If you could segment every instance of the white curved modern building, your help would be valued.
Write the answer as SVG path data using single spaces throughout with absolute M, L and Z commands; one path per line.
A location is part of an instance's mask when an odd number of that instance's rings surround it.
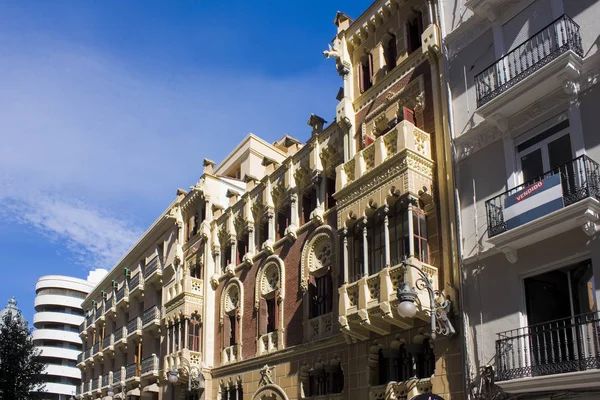
M 81 380 L 81 372 L 76 366 L 78 356 L 83 348 L 78 332 L 84 317 L 84 312 L 81 307 L 82 301 L 106 273 L 105 269 L 91 272 L 86 280 L 65 276 L 51 275 L 41 277 L 36 284 L 35 314 L 33 320 L 35 329 L 32 335 L 35 346 L 40 349 L 43 360 L 47 365 L 45 372 L 47 376 L 44 392 L 41 397 L 45 400 L 67 400 L 75 396 Z

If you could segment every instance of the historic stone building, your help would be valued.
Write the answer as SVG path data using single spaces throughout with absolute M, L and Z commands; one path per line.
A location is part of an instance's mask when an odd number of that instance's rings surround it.
M 458 314 L 458 274 L 454 247 L 454 200 L 445 90 L 441 83 L 440 42 L 436 1 L 375 1 L 356 21 L 341 12 L 334 17 L 337 33 L 325 56 L 333 59 L 342 80 L 335 120 L 329 126 L 321 117 L 310 115 L 311 136 L 304 144 L 287 135 L 273 144 L 249 134 L 219 165 L 205 158 L 203 175 L 189 191 L 179 191 L 176 200 L 83 303 L 90 311 L 80 333 L 88 345 L 79 365 L 84 369 L 83 398 L 108 396 L 153 398 L 260 399 L 410 399 L 422 393 L 461 398 L 463 393 L 461 342 L 452 322 Z

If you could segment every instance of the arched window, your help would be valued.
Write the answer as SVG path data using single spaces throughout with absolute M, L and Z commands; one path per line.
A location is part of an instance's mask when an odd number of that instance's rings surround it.
M 362 56 L 360 60 L 358 65 L 359 85 L 360 92 L 362 93 L 369 89 L 372 85 L 373 81 L 373 66 L 372 55 L 369 53 Z
M 277 213 L 277 220 L 276 224 L 277 230 L 277 241 L 285 236 L 285 232 L 291 222 L 291 208 L 290 204 L 283 204 L 279 209 Z
M 259 354 L 264 354 L 279 349 L 283 344 L 283 337 L 277 333 L 283 327 L 282 320 L 282 309 L 279 307 L 283 300 L 284 286 L 285 279 L 283 261 L 277 256 L 270 256 L 265 261 L 258 271 L 256 282 L 255 297 L 255 309 L 257 313 L 257 345 Z
M 188 340 L 189 350 L 196 352 L 201 352 L 201 324 L 199 316 L 195 314 L 189 319 L 188 334 L 189 335 Z
M 222 301 L 222 317 L 221 315 L 223 329 L 222 332 L 222 340 L 223 342 L 222 347 L 225 349 L 239 344 L 240 333 L 239 332 L 239 317 L 241 317 L 239 308 L 241 301 L 240 297 L 241 297 L 239 285 L 236 283 L 232 283 L 226 288 L 224 297 Z
M 190 277 L 198 279 L 202 279 L 202 264 L 199 262 L 193 262 L 195 263 L 191 264 L 189 268 L 190 272 Z
M 342 393 L 344 386 L 344 374 L 341 365 L 341 360 L 336 356 L 327 363 L 320 360 L 315 363 L 314 367 L 308 371 L 308 385 L 304 385 L 305 390 L 304 391 L 309 397 L 314 396 L 322 396 L 330 394 Z
M 384 44 L 384 56 L 388 72 L 395 68 L 397 61 L 397 40 L 395 35 L 391 34 L 389 38 Z

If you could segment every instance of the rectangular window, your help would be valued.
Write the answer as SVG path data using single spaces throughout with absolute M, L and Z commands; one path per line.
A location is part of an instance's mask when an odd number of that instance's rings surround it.
M 391 264 L 392 266 L 397 265 L 401 262 L 404 256 L 408 256 L 409 250 L 409 236 L 408 227 L 407 210 L 404 208 L 399 208 L 402 206 L 396 206 L 389 218 L 389 226 L 390 248 Z
M 429 252 L 427 240 L 427 233 L 426 218 L 424 213 L 421 209 L 413 208 L 413 230 L 414 246 L 415 256 L 422 262 L 429 263 Z
M 422 13 L 420 11 L 417 16 L 412 20 L 407 23 L 407 30 L 408 52 L 411 53 L 415 51 L 421 47 L 421 38 L 423 31 Z
M 244 236 L 238 239 L 236 248 L 237 250 L 237 256 L 236 265 L 239 265 L 242 261 L 244 256 L 248 251 L 248 240 L 246 234 L 244 234 Z
M 309 291 L 311 303 L 310 310 L 310 314 L 309 318 L 314 318 L 332 312 L 333 290 L 333 286 L 330 272 L 321 277 L 315 277 L 311 276 L 309 280 Z
M 277 214 L 277 239 L 279 240 L 285 236 L 285 232 L 289 225 L 291 220 L 291 206 L 287 205 L 282 207 Z
M 237 319 L 235 315 L 228 315 L 229 323 L 230 323 L 229 340 L 230 346 L 236 345 L 237 343 L 237 334 L 236 336 L 237 328 Z
M 349 281 L 352 282 L 356 281 L 362 277 L 363 271 L 363 262 L 364 260 L 363 255 L 364 251 L 363 240 L 362 228 L 355 227 L 355 231 L 354 236 L 350 238 L 351 242 L 351 247 L 350 274 Z
M 384 267 L 385 261 L 385 244 L 383 228 L 383 221 L 377 216 L 371 219 L 368 231 L 369 271 L 369 275 L 379 272 Z
M 223 271 L 225 271 L 226 267 L 230 264 L 231 264 L 231 246 L 232 245 L 228 244 L 222 248 L 221 255 L 221 266 Z
M 302 196 L 302 222 L 301 220 L 302 225 L 310 221 L 310 216 L 312 212 L 316 207 L 317 199 L 316 188 L 312 188 Z
M 275 323 L 276 317 L 276 300 L 277 299 L 274 298 L 266 300 L 268 317 L 267 321 L 267 332 L 274 332 L 277 328 Z
M 265 219 L 260 225 L 258 229 L 258 233 L 257 237 L 258 241 L 257 246 L 260 250 L 264 242 L 266 242 L 268 238 L 268 230 L 269 228 L 268 223 L 268 219 Z
M 323 178 L 325 179 L 326 193 L 325 205 L 325 209 L 329 209 L 334 207 L 336 203 L 334 196 L 333 196 L 335 192 L 335 178 L 331 178 L 326 176 Z

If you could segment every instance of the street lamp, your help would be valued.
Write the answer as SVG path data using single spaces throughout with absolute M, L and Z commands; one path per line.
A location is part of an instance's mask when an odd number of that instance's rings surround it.
M 431 310 L 431 338 L 435 339 L 437 333 L 447 336 L 453 335 L 455 331 L 447 316 L 451 303 L 441 291 L 434 289 L 428 276 L 422 269 L 415 265 L 409 263 L 405 256 L 402 262 L 404 269 L 404 282 L 397 288 L 397 297 L 399 301 L 397 308 L 398 313 L 401 317 L 408 318 L 413 318 L 417 312 L 416 302 L 418 297 L 417 290 L 428 290 Z M 407 272 L 409 267 L 414 268 L 419 275 L 415 282 L 415 287 L 411 287 L 409 282 L 406 281 Z
M 177 383 L 178 379 L 178 371 L 174 364 L 171 369 L 168 372 L 168 381 L 171 383 L 172 391 L 171 399 L 174 400 L 175 396 L 175 384 Z

